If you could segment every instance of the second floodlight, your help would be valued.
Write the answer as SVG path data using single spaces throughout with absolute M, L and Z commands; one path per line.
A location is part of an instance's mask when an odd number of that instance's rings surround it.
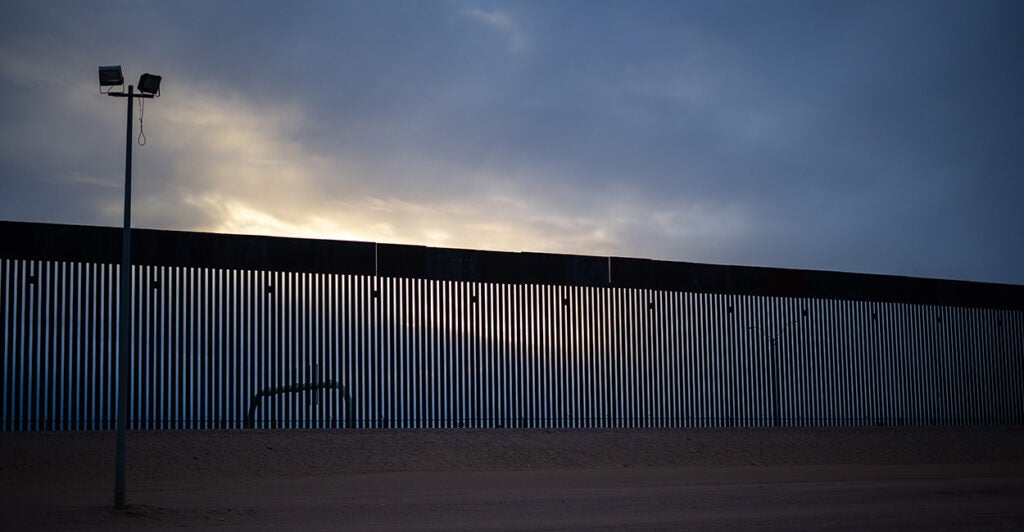
M 139 91 L 143 93 L 155 95 L 159 93 L 160 83 L 162 78 L 161 76 L 145 73 L 139 78 L 138 87 Z
M 123 85 L 124 83 L 121 67 L 119 66 L 100 66 L 98 70 L 99 78 L 99 83 L 101 87 Z

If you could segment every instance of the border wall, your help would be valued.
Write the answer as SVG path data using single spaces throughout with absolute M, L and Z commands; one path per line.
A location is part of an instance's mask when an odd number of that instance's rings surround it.
M 662 427 L 1024 424 L 1024 286 L 815 271 L 699 264 L 626 258 L 480 251 L 383 244 L 134 229 L 133 236 L 130 429 L 242 428 L 254 396 L 273 388 L 299 391 L 264 396 L 252 419 L 255 427 Z M 0 427 L 6 431 L 111 429 L 115 426 L 120 229 L 0 221 L 0 344 L 3 353 Z

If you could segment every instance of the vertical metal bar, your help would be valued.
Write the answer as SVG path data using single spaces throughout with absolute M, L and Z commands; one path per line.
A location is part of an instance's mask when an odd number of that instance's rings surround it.
M 170 320 L 171 311 L 170 304 L 174 296 L 169 268 L 161 266 L 157 268 L 156 277 L 159 288 L 159 293 L 155 303 L 154 332 L 154 349 L 156 354 L 158 371 L 156 372 L 155 397 L 155 406 L 154 411 L 158 422 L 154 428 L 163 429 L 168 427 L 169 380 L 170 370 L 169 360 L 171 331 Z
M 926 394 L 924 365 L 921 341 L 925 325 L 922 316 L 922 307 L 910 305 L 903 305 L 909 338 L 908 339 L 908 377 L 906 381 L 911 404 L 908 421 L 916 425 L 922 424 L 922 420 L 927 421 L 927 417 L 924 400 Z
M 330 296 L 334 275 L 322 273 L 316 276 L 317 285 L 316 300 L 316 312 L 315 329 L 317 337 L 316 342 L 316 351 L 319 367 L 316 373 L 319 379 L 326 381 L 333 380 L 342 385 L 347 385 L 346 381 L 341 379 L 338 371 L 336 353 L 335 306 Z M 340 400 L 340 391 L 317 391 L 318 415 L 317 427 L 334 429 L 338 427 L 337 418 L 338 414 L 336 406 Z
M 27 418 L 29 429 L 35 431 L 39 430 L 40 419 L 41 385 L 42 353 L 40 336 L 41 322 L 40 283 L 40 267 L 38 261 L 30 261 L 30 274 L 35 281 L 30 283 L 29 292 L 30 307 L 29 318 L 30 327 L 28 337 L 27 363 L 26 365 L 29 370 L 27 378 L 29 394 Z
M 152 305 L 156 295 L 153 289 L 153 266 L 136 266 L 136 277 L 135 300 L 136 315 L 135 320 L 136 334 L 135 346 L 138 369 L 133 387 L 135 390 L 136 412 L 134 419 L 136 429 L 153 429 L 152 423 L 153 419 L 152 410 L 153 403 L 152 398 L 153 389 L 152 380 L 154 372 L 152 343 L 154 333 L 152 325 Z
M 549 367 L 549 352 L 551 343 L 549 339 L 549 319 L 546 306 L 548 287 L 541 285 L 533 286 L 532 302 L 535 319 L 534 324 L 536 343 L 534 354 L 536 373 L 536 388 L 534 426 L 539 427 L 545 427 L 550 419 L 552 402 L 550 389 L 551 373 Z
M 432 366 L 434 375 L 432 384 L 433 386 L 431 412 L 432 428 L 445 428 L 447 388 L 447 368 L 446 359 L 448 352 L 446 347 L 447 329 L 447 323 L 445 311 L 444 284 L 439 281 L 430 281 L 429 288 L 430 309 L 434 318 L 431 330 L 431 337 Z
M 401 367 L 401 380 L 402 384 L 399 388 L 401 398 L 399 422 L 395 425 L 400 428 L 416 428 L 418 422 L 416 412 L 421 382 L 419 375 L 420 354 L 417 345 L 416 339 L 419 329 L 416 319 L 416 310 L 414 304 L 418 281 L 410 278 L 398 279 L 399 293 L 398 301 L 402 319 L 398 323 L 398 330 L 400 343 L 399 360 Z
M 405 300 L 408 291 L 406 287 L 407 279 L 390 278 L 390 282 L 393 292 L 391 296 L 392 311 L 391 324 L 391 337 L 390 358 L 392 362 L 393 377 L 390 381 L 394 403 L 392 407 L 391 426 L 395 428 L 404 428 L 407 410 L 408 388 L 411 383 L 407 375 L 409 351 L 406 343 L 408 332 L 408 311 Z
M 464 389 L 462 397 L 462 405 L 464 409 L 463 422 L 465 427 L 476 427 L 476 418 L 478 414 L 478 367 L 479 353 L 477 349 L 477 342 L 476 321 L 478 313 L 478 304 L 473 303 L 478 296 L 476 292 L 477 288 L 473 283 L 457 283 L 463 291 L 459 301 L 463 310 L 460 329 L 463 349 L 463 360 L 461 370 Z
M 552 369 L 552 329 L 549 303 L 551 298 L 549 294 L 551 287 L 547 285 L 536 286 L 535 299 L 535 307 L 538 314 L 537 328 L 539 332 L 538 361 L 540 392 L 539 410 L 537 418 L 538 426 L 543 427 L 550 427 L 551 420 L 554 416 L 555 403 L 553 389 L 554 373 Z
M 487 312 L 487 334 L 486 338 L 488 369 L 487 379 L 489 391 L 489 404 L 487 412 L 489 422 L 487 426 L 492 427 L 504 427 L 504 407 L 506 403 L 504 396 L 504 385 L 507 374 L 504 367 L 506 360 L 505 351 L 508 341 L 504 329 L 503 311 L 506 304 L 503 291 L 504 287 L 499 284 L 487 283 L 487 289 L 488 297 L 486 306 Z
M 842 361 L 837 354 L 833 340 L 835 336 L 835 301 L 822 301 L 818 312 L 819 316 L 814 316 L 813 321 L 814 326 L 817 330 L 816 343 L 818 354 L 822 369 L 819 381 L 819 393 L 824 406 L 820 411 L 822 418 L 822 425 L 833 426 L 840 424 L 843 413 L 840 401 L 840 374 L 842 370 Z
M 338 294 L 340 307 L 343 311 L 342 328 L 343 341 L 341 354 L 343 358 L 346 374 L 346 383 L 349 387 L 350 397 L 354 404 L 354 409 L 347 409 L 346 412 L 353 412 L 353 419 L 348 420 L 346 427 L 351 428 L 359 428 L 361 424 L 364 393 L 360 376 L 361 364 L 360 353 L 358 349 L 359 342 L 358 333 L 358 308 L 360 303 L 357 297 L 356 277 L 352 275 L 342 275 L 339 280 L 340 290 Z
M 364 426 L 369 398 L 368 389 L 365 376 L 367 356 L 364 340 L 366 327 L 365 314 L 364 310 L 368 302 L 362 289 L 362 277 L 356 276 L 348 276 L 346 283 L 348 290 L 346 297 L 349 313 L 349 352 L 351 359 L 353 388 L 359 392 L 353 395 L 356 409 L 354 428 L 360 428 Z
M 311 328 L 313 320 L 314 304 L 314 280 L 315 274 L 307 273 L 294 273 L 296 289 L 294 302 L 296 327 L 294 332 L 296 349 L 296 361 L 292 383 L 297 384 L 314 382 L 314 373 L 316 369 L 315 351 L 313 349 L 314 334 Z M 298 394 L 291 394 L 293 398 L 295 417 L 292 427 L 307 429 L 314 427 L 313 406 L 313 397 L 318 393 L 314 390 L 308 390 Z
M 473 358 L 472 368 L 473 390 L 471 402 L 474 407 L 472 428 L 481 427 L 484 422 L 486 407 L 486 384 L 484 376 L 486 371 L 485 331 L 484 327 L 486 293 L 483 285 L 477 282 L 472 282 L 471 289 L 476 296 L 476 303 L 471 305 L 472 319 L 470 324 L 471 328 L 470 336 L 472 343 L 471 353 Z
M 232 343 L 234 331 L 229 320 L 231 304 L 229 297 L 229 281 L 232 271 L 219 269 L 213 272 L 213 288 L 210 296 L 215 304 L 212 319 L 215 328 L 211 334 L 215 355 L 213 363 L 215 370 L 215 376 L 210 394 L 215 398 L 214 417 L 211 421 L 213 428 L 224 429 L 228 427 L 229 414 L 228 401 L 228 374 L 231 368 L 228 348 Z
M 189 288 L 187 294 L 189 318 L 187 341 L 189 348 L 189 356 L 186 380 L 188 386 L 186 415 L 187 419 L 185 426 L 189 429 L 199 429 L 202 416 L 202 400 L 201 391 L 203 378 L 202 325 L 203 314 L 202 289 L 202 270 L 196 267 L 190 267 L 188 273 L 188 284 Z
M 443 323 L 440 350 L 443 380 L 442 378 L 443 388 L 441 410 L 442 427 L 451 428 L 456 426 L 458 414 L 456 410 L 456 404 L 458 391 L 456 359 L 457 355 L 457 326 L 454 288 L 452 283 L 448 281 L 439 281 L 438 286 Z
M 455 329 L 455 311 L 453 307 L 453 288 L 451 283 L 447 281 L 437 281 L 436 287 L 441 318 L 440 334 L 438 340 L 438 349 L 440 368 L 440 379 L 441 393 L 439 399 L 439 419 L 441 428 L 450 428 L 455 426 L 456 416 L 454 405 L 455 396 L 457 392 L 455 377 L 456 334 Z
M 344 280 L 346 276 L 338 274 L 331 274 L 328 289 L 328 299 L 331 311 L 329 322 L 331 333 L 331 344 L 330 357 L 334 365 L 333 376 L 338 379 L 346 388 L 348 395 L 347 399 L 340 394 L 335 394 L 335 401 L 332 402 L 333 414 L 332 418 L 337 420 L 336 428 L 351 428 L 353 420 L 351 418 L 353 396 L 351 372 L 351 357 L 346 349 L 348 335 L 346 326 L 349 316 L 345 302 L 348 298 L 343 296 Z
M 239 428 L 238 424 L 242 415 L 238 414 L 242 397 L 242 386 L 246 377 L 242 372 L 242 366 L 239 361 L 239 354 L 243 349 L 242 319 L 241 310 L 242 291 L 239 286 L 243 273 L 240 269 L 224 270 L 221 280 L 221 299 L 222 311 L 221 318 L 224 336 L 221 351 L 223 359 L 221 387 L 222 406 L 221 415 L 221 427 L 227 429 Z
M 896 414 L 896 425 L 904 425 L 911 417 L 911 393 L 909 381 L 911 375 L 910 344 L 911 332 L 905 322 L 905 307 L 901 304 L 890 304 L 887 314 L 887 326 L 890 332 L 890 344 L 893 351 L 893 355 L 898 365 L 896 376 L 898 404 L 898 410 Z
M 14 282 L 13 283 L 15 292 L 14 305 L 18 312 L 18 318 L 15 323 L 14 338 L 14 384 L 12 388 L 14 392 L 14 408 L 15 430 L 29 430 L 28 423 L 28 411 L 27 407 L 29 390 L 28 381 L 29 370 L 28 366 L 29 356 L 28 330 L 31 317 L 29 290 L 29 273 L 27 261 L 18 261 L 16 265 Z
M 43 349 L 42 353 L 45 366 L 42 381 L 45 387 L 45 391 L 42 415 L 42 430 L 52 430 L 57 426 L 59 382 L 60 361 L 58 357 L 57 334 L 59 329 L 56 298 L 58 287 L 54 262 L 48 261 L 42 264 L 42 278 L 39 286 L 44 292 L 42 300 L 43 304 L 43 315 L 44 337 L 42 343 Z
M 461 428 L 466 427 L 470 415 L 469 406 L 468 373 L 467 369 L 469 357 L 469 349 L 467 335 L 468 312 L 467 307 L 468 296 L 466 286 L 462 283 L 452 281 L 454 313 L 453 332 L 456 347 L 455 352 L 454 375 L 456 383 L 456 392 L 454 396 L 455 403 L 454 408 L 457 427 Z
M 552 417 L 549 426 L 557 428 L 564 428 L 569 414 L 567 376 L 567 364 L 568 354 L 565 343 L 565 326 L 566 316 L 560 304 L 563 291 L 561 287 L 549 286 L 545 306 L 549 316 L 550 332 L 550 340 L 553 402 Z
M 10 321 L 12 317 L 12 309 L 9 301 L 10 291 L 9 286 L 11 261 L 0 257 L 0 351 L 2 351 L 2 372 L 0 379 L 3 389 L 0 393 L 0 430 L 7 431 L 12 431 L 11 423 L 12 419 L 10 408 L 12 403 L 11 395 L 13 391 L 11 380 L 13 370 L 11 357 L 13 353 L 11 345 Z
M 287 377 L 287 370 L 289 350 L 288 345 L 289 336 L 287 327 L 289 316 L 287 312 L 288 292 L 288 278 L 285 272 L 276 271 L 271 273 L 274 287 L 270 308 L 272 328 L 270 332 L 271 346 L 268 362 L 270 372 L 268 386 L 283 386 Z M 270 402 L 268 426 L 274 429 L 280 429 L 287 420 L 286 412 L 287 402 L 279 397 L 273 397 Z
M 272 301 L 272 288 L 269 272 L 263 271 L 254 271 L 251 278 L 254 283 L 250 291 L 256 310 L 253 316 L 253 325 L 251 329 L 252 344 L 258 353 L 253 370 L 255 378 L 255 386 L 250 390 L 251 396 L 256 394 L 269 383 L 270 335 L 270 305 Z M 264 428 L 268 413 L 267 405 L 263 405 L 256 412 L 253 426 L 257 428 Z
M 679 428 L 679 405 L 680 373 L 678 344 L 679 336 L 678 331 L 679 317 L 678 312 L 679 292 L 666 292 L 665 297 L 665 311 L 662 323 L 662 347 L 665 359 L 662 398 L 664 420 L 662 426 L 670 428 Z
M 531 374 L 529 370 L 529 329 L 530 323 L 527 308 L 527 286 L 521 284 L 514 287 L 515 306 L 517 319 L 516 366 L 516 399 L 514 413 L 514 427 L 525 428 L 528 415 L 527 407 L 530 393 L 529 380 Z
M 179 267 L 172 270 L 174 290 L 174 302 L 170 319 L 172 326 L 173 334 L 169 356 L 171 376 L 169 390 L 169 426 L 174 429 L 183 428 L 185 403 L 185 370 L 187 362 L 187 287 L 186 283 L 187 275 L 187 268 Z
M 629 414 L 631 428 L 638 428 L 643 426 L 644 409 L 643 400 L 643 387 L 646 370 L 646 364 L 643 347 L 643 319 L 649 313 L 647 296 L 641 289 L 631 289 L 629 295 L 628 304 L 629 308 L 627 329 L 629 333 L 629 357 L 630 367 L 628 384 L 630 405 Z
M 601 289 L 594 287 L 586 287 L 581 292 L 581 303 L 583 311 L 581 315 L 584 329 L 580 339 L 582 351 L 587 361 L 588 373 L 586 387 L 585 422 L 582 426 L 586 428 L 594 428 L 599 414 L 598 410 L 601 399 L 600 391 L 601 377 L 601 355 L 599 327 L 596 322 L 596 296 Z
M 868 337 L 867 341 L 875 373 L 876 400 L 873 415 L 875 424 L 880 426 L 887 425 L 891 405 L 890 390 L 888 386 L 889 362 L 883 347 L 881 332 L 878 323 L 878 303 L 870 302 L 863 305 L 865 325 Z
M 79 422 L 77 428 L 81 430 L 93 429 L 92 422 L 93 418 L 91 408 L 91 386 L 94 366 L 92 332 L 94 321 L 93 307 L 98 298 L 93 290 L 93 266 L 89 264 L 81 264 L 78 274 L 79 291 L 80 295 L 79 304 L 79 317 L 78 326 L 79 336 L 78 413 Z M 17 279 L 16 272 L 12 271 L 12 282 Z M 12 335 L 16 332 L 13 323 L 10 331 Z M 12 292 L 16 288 L 16 284 L 11 284 Z M 12 305 L 16 305 L 16 300 L 12 299 Z
M 610 318 L 611 294 L 614 289 L 610 288 L 599 288 L 594 291 L 593 298 L 593 320 L 597 344 L 596 353 L 598 361 L 597 382 L 598 382 L 595 399 L 596 413 L 595 427 L 605 428 L 610 426 L 612 414 L 610 400 L 612 396 L 611 373 L 611 360 L 613 355 L 611 345 L 611 332 L 612 326 Z
M 144 305 L 146 293 L 141 287 L 144 281 L 145 267 L 137 266 L 131 269 L 132 277 L 131 281 L 132 291 L 130 295 L 132 300 L 132 340 L 130 345 L 133 355 L 130 360 L 129 405 L 129 412 L 128 429 L 137 431 L 145 420 L 144 410 L 146 406 L 144 395 L 147 389 L 142 380 L 146 372 L 146 364 L 144 346 L 146 339 L 146 332 L 144 328 Z
M 21 415 L 20 410 L 22 388 L 20 378 L 23 371 L 20 354 L 21 350 L 21 332 L 24 321 L 24 307 L 21 296 L 25 286 L 22 271 L 24 261 L 16 260 L 5 261 L 7 265 L 6 322 L 5 359 L 7 371 L 4 381 L 4 392 L 7 402 L 5 410 L 5 430 L 14 431 L 20 430 Z
M 394 417 L 393 408 L 394 404 L 393 395 L 394 350 L 391 343 L 393 338 L 393 325 L 392 321 L 394 292 L 390 278 L 378 278 L 380 296 L 378 300 L 379 310 L 377 314 L 379 335 L 379 358 L 381 371 L 379 372 L 380 406 L 379 419 L 381 428 L 390 428 Z
M 429 381 L 427 423 L 427 428 L 443 428 L 444 380 L 445 380 L 443 343 L 445 334 L 441 283 L 434 280 L 424 282 L 425 336 L 425 348 L 428 354 L 428 369 Z
M 280 371 L 277 386 L 287 386 L 296 383 L 302 370 L 299 336 L 299 310 L 298 306 L 301 295 L 301 288 L 298 283 L 299 273 L 285 271 L 281 272 L 282 280 L 282 293 L 279 299 L 281 307 L 281 348 L 279 362 Z M 301 394 L 289 393 L 275 396 L 275 400 L 279 405 L 278 427 L 288 429 L 296 428 L 300 418 L 299 407 L 301 403 Z
M 178 383 L 176 392 L 178 408 L 176 419 L 176 426 L 180 428 L 189 429 L 193 420 L 192 409 L 192 386 L 194 382 L 193 372 L 195 351 L 194 346 L 195 331 L 193 318 L 195 298 L 193 292 L 193 281 L 194 269 L 190 267 L 181 268 L 181 276 L 179 282 L 179 299 L 181 303 L 179 329 L 179 344 L 180 360 L 178 364 Z
M 80 352 L 79 348 L 80 340 L 78 321 L 80 315 L 78 281 L 79 265 L 74 263 L 65 263 L 65 288 L 66 294 L 65 327 L 66 331 L 65 342 L 67 369 L 66 395 L 67 393 L 66 416 L 67 420 L 63 428 L 67 430 L 77 430 L 80 418 L 78 409 L 81 401 L 78 395 L 79 389 L 78 385 L 80 368 L 79 361 Z M 0 281 L 0 308 L 4 307 L 3 287 L 3 281 Z M 0 330 L 4 323 L 3 313 L 0 311 Z M 0 346 L 4 345 L 3 337 L 0 333 Z M 4 424 L 0 420 L 0 428 Z
M 67 368 L 65 357 L 65 332 L 66 328 L 63 324 L 63 312 L 66 308 L 63 304 L 63 276 L 61 272 L 62 263 L 49 261 L 46 264 L 46 289 L 49 293 L 49 306 L 48 310 L 49 332 L 48 349 L 50 362 L 50 405 L 46 430 L 58 431 L 63 429 L 63 412 L 65 412 L 65 384 L 67 376 Z
M 683 319 L 685 340 L 686 365 L 686 399 L 687 403 L 686 416 L 688 420 L 686 426 L 691 427 L 698 427 L 702 425 L 701 418 L 702 390 L 703 379 L 701 378 L 702 364 L 700 352 L 700 334 L 698 322 L 699 312 L 696 302 L 696 295 L 690 292 L 685 294 L 683 303 L 684 315 Z
M 374 394 L 373 417 L 374 427 L 383 428 L 382 419 L 386 405 L 385 400 L 384 375 L 385 370 L 383 358 L 382 339 L 383 332 L 382 321 L 382 315 L 385 295 L 379 277 L 375 276 L 371 281 L 375 296 L 372 300 L 371 329 L 371 354 L 373 361 L 373 388 Z
M 264 353 L 263 328 L 263 304 L 266 297 L 266 285 L 261 271 L 247 270 L 242 273 L 240 288 L 241 300 L 244 346 L 240 353 L 245 378 L 241 382 L 241 389 L 237 396 L 239 407 L 235 412 L 242 417 L 250 405 L 251 398 L 258 390 L 260 384 Z M 262 411 L 254 412 L 252 428 L 259 426 Z
M 652 342 L 653 322 L 658 311 L 657 302 L 657 292 L 645 289 L 638 292 L 638 307 L 636 317 L 636 327 L 637 337 L 635 343 L 638 355 L 637 390 L 638 416 L 638 426 L 642 428 L 650 428 L 652 419 L 655 415 L 652 400 L 654 393 L 653 373 L 655 366 L 655 361 Z
M 977 328 L 977 316 L 969 309 L 961 307 L 951 309 L 950 337 L 949 368 L 956 378 L 950 387 L 951 397 L 950 424 L 957 425 L 970 425 L 977 424 L 979 420 L 968 415 L 965 406 L 965 395 L 969 388 L 969 382 L 972 373 L 966 361 L 966 352 L 974 338 L 974 332 Z M 990 368 L 994 368 L 995 360 L 991 357 L 991 353 L 985 350 L 985 358 Z M 998 392 L 1000 387 L 998 379 L 993 379 L 993 389 Z M 994 403 L 991 415 L 997 415 L 998 406 Z
M 542 356 L 543 341 L 541 328 L 542 316 L 538 305 L 540 288 L 538 285 L 529 285 L 526 292 L 527 302 L 526 314 L 529 324 L 526 340 L 528 342 L 527 367 L 529 375 L 528 385 L 527 420 L 527 427 L 537 427 L 542 416 L 542 406 L 544 402 Z
M 150 332 L 147 348 L 149 352 L 151 371 L 149 378 L 149 407 L 148 411 L 149 423 L 148 428 L 153 430 L 163 428 L 162 406 L 163 408 L 164 356 L 163 344 L 167 329 L 164 325 L 164 306 L 168 289 L 163 273 L 165 268 L 161 266 L 152 266 L 150 277 L 151 287 L 152 295 L 149 301 L 148 318 L 147 328 Z
M 535 350 L 537 377 L 537 396 L 536 413 L 534 417 L 535 426 L 542 427 L 548 426 L 552 413 L 552 404 L 550 358 L 551 343 L 550 338 L 550 318 L 547 304 L 549 287 L 542 285 L 534 286 L 533 297 L 533 311 L 536 317 L 535 322 L 537 345 Z
M 328 343 L 330 336 L 326 320 L 328 311 L 326 302 L 324 298 L 327 279 L 326 274 L 309 274 L 314 288 L 310 319 L 311 337 L 310 345 L 313 352 L 313 382 L 322 382 L 335 377 L 332 368 L 331 360 L 326 356 L 329 348 Z M 320 428 L 330 427 L 326 423 L 329 419 L 328 414 L 329 410 L 327 393 L 333 396 L 338 394 L 320 390 L 312 392 L 313 400 L 313 427 Z
M 411 356 L 410 379 L 413 384 L 412 406 L 410 414 L 410 428 L 425 428 L 428 384 L 429 362 L 428 353 L 425 345 L 427 324 L 425 320 L 425 281 L 421 279 L 414 279 L 409 282 L 409 292 L 407 298 L 407 304 L 410 310 L 410 325 L 413 329 L 410 344 Z
M 487 418 L 489 389 L 487 375 L 487 361 L 488 351 L 486 346 L 487 340 L 487 323 L 488 317 L 485 310 L 488 300 L 485 285 L 478 283 L 472 283 L 472 289 L 477 295 L 477 304 L 473 306 L 472 338 L 474 343 L 473 356 L 474 375 L 475 387 L 473 401 L 475 405 L 474 427 L 486 426 Z
M 879 305 L 878 317 L 883 336 L 883 348 L 889 361 L 888 380 L 887 385 L 889 389 L 889 401 L 890 405 L 888 415 L 890 424 L 897 424 L 904 416 L 904 405 L 903 366 L 899 351 L 900 347 L 894 325 L 897 305 L 890 303 Z
M 403 428 L 407 427 L 407 423 L 411 381 L 408 375 L 408 371 L 410 364 L 410 350 L 407 342 L 410 324 L 408 316 L 407 298 L 408 294 L 408 278 L 392 278 L 390 282 L 393 287 L 391 329 L 392 329 L 391 360 L 393 360 L 393 372 L 394 376 L 391 380 L 391 385 L 393 389 L 394 404 L 392 408 L 392 427 Z
M 587 329 L 585 340 L 587 344 L 586 353 L 590 360 L 591 373 L 587 412 L 586 428 L 595 428 L 604 426 L 603 421 L 606 414 L 604 409 L 606 393 L 605 382 L 605 362 L 606 358 L 605 333 L 606 328 L 602 318 L 602 296 L 608 289 L 592 287 L 584 291 L 586 311 Z
M 619 304 L 619 324 L 621 348 L 620 353 L 620 397 L 622 402 L 621 415 L 623 427 L 635 427 L 636 414 L 635 407 L 635 371 L 636 357 L 633 343 L 635 336 L 633 325 L 635 321 L 634 315 L 636 311 L 637 304 L 634 300 L 636 296 L 636 289 L 625 289 L 620 291 Z
M 208 428 L 211 415 L 210 406 L 211 400 L 210 389 L 212 366 L 212 356 L 210 342 L 210 319 L 211 309 L 209 277 L 210 269 L 197 267 L 195 293 L 197 311 L 196 320 L 196 373 L 197 377 L 195 387 L 196 407 L 195 405 L 196 418 L 193 423 L 193 427 L 200 429 Z
M 893 358 L 892 347 L 886 325 L 887 321 L 883 320 L 883 316 L 890 313 L 888 304 L 874 303 L 870 305 L 872 334 L 879 363 L 881 395 L 881 402 L 880 417 L 884 425 L 891 425 L 896 415 L 897 404 L 896 383 L 895 375 L 896 369 Z
M 62 347 L 66 365 L 65 392 L 66 396 L 65 411 L 65 418 L 61 430 L 75 430 L 77 421 L 76 408 L 78 402 L 76 398 L 76 385 L 78 381 L 78 338 L 75 322 L 77 315 L 77 305 L 75 285 L 75 275 L 76 265 L 66 261 L 63 265 L 62 277 L 63 307 L 63 330 L 65 330 L 65 342 Z M 3 312 L 0 310 L 0 350 L 3 345 Z M 0 278 L 0 309 L 3 309 L 3 280 Z M 4 424 L 0 419 L 0 428 Z
M 590 385 L 592 381 L 592 357 L 589 352 L 589 343 L 586 338 L 589 332 L 587 328 L 586 317 L 587 308 L 585 300 L 587 288 L 578 286 L 574 286 L 569 289 L 569 301 L 567 333 L 567 339 L 568 350 L 571 354 L 570 365 L 570 389 L 569 396 L 571 403 L 570 421 L 567 426 L 571 428 L 580 428 L 586 426 L 589 408 Z
M 104 333 L 106 339 L 105 350 L 106 371 L 104 379 L 107 384 L 103 387 L 105 396 L 104 403 L 105 412 L 104 416 L 106 429 L 116 428 L 116 420 L 118 404 L 116 389 L 119 377 L 118 355 L 119 345 L 115 340 L 118 336 L 118 319 L 119 305 L 115 303 L 118 292 L 115 291 L 116 281 L 119 272 L 118 268 L 107 266 L 104 278 L 108 299 L 105 308 L 104 322 L 106 325 Z
M 913 317 L 916 331 L 914 343 L 915 349 L 913 362 L 915 366 L 916 382 L 917 419 L 919 424 L 929 424 L 934 415 L 932 407 L 933 395 L 931 383 L 933 371 L 930 356 L 929 342 L 932 333 L 934 316 L 930 306 L 911 306 L 908 310 Z
M 852 327 L 849 302 L 841 301 L 837 303 L 837 329 L 839 345 L 839 358 L 844 368 L 845 378 L 843 393 L 846 409 L 844 424 L 849 425 L 855 425 L 860 423 L 860 404 L 863 393 L 858 356 L 851 340 L 852 334 Z
M 420 376 L 422 380 L 421 405 L 421 428 L 436 428 L 440 426 L 438 422 L 439 416 L 438 407 L 441 385 L 441 376 L 439 360 L 440 352 L 438 346 L 441 333 L 440 309 L 437 299 L 437 283 L 432 280 L 419 280 L 418 287 L 417 305 L 420 310 L 418 321 L 420 330 L 419 335 L 420 348 L 422 352 L 422 367 Z
M 622 363 L 623 357 L 621 315 L 622 307 L 621 302 L 622 288 L 609 288 L 605 299 L 607 338 L 607 376 L 609 404 L 607 409 L 606 426 L 623 427 L 623 410 Z
M 220 330 L 217 318 L 219 305 L 217 299 L 217 271 L 209 268 L 203 268 L 203 286 L 202 290 L 204 305 L 203 319 L 202 323 L 204 370 L 203 388 L 201 392 L 204 403 L 202 429 L 218 428 L 218 419 L 219 403 L 217 382 L 219 378 L 219 364 L 221 357 L 219 349 L 219 340 L 225 334 Z
M 563 358 L 562 364 L 563 372 L 563 420 L 561 426 L 569 428 L 577 427 L 580 414 L 580 397 L 579 382 L 580 374 L 583 368 L 576 343 L 576 332 L 579 328 L 577 317 L 580 306 L 578 295 L 578 287 L 565 287 L 565 295 L 569 300 L 568 309 L 563 308 L 561 315 L 562 325 L 561 338 Z M 559 303 L 556 299 L 553 303 L 556 309 Z
M 497 411 L 498 399 L 498 384 L 497 380 L 499 372 L 496 357 L 498 334 L 496 327 L 498 322 L 495 304 L 500 296 L 495 290 L 495 285 L 488 283 L 479 284 L 481 293 L 480 300 L 481 308 L 480 313 L 481 317 L 479 330 L 481 350 L 481 377 L 483 385 L 482 406 L 482 427 L 496 427 L 499 423 L 500 416 Z
M 497 362 L 498 366 L 498 372 L 496 376 L 496 383 L 498 390 L 496 410 L 497 422 L 498 427 L 514 427 L 512 420 L 514 415 L 515 387 L 516 376 L 514 369 L 517 338 L 515 333 L 514 318 L 515 312 L 512 287 L 504 282 L 495 286 L 496 298 L 495 307 L 497 323 L 496 337 L 498 342 Z

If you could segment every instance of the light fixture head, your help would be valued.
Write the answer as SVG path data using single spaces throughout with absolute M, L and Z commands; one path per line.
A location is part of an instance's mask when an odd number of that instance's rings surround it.
M 138 87 L 139 91 L 143 93 L 157 95 L 159 92 L 161 79 L 163 77 L 146 73 L 139 78 Z
M 98 68 L 99 80 L 100 87 L 124 85 L 124 82 L 121 67 L 119 66 L 101 66 Z

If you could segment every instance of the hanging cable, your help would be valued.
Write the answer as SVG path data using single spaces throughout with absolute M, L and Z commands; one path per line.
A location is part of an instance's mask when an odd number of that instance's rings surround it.
M 140 103 L 140 107 L 139 118 L 140 126 L 139 133 L 137 141 L 140 146 L 145 146 L 147 141 L 144 133 L 143 126 L 144 106 L 145 98 L 139 98 Z

